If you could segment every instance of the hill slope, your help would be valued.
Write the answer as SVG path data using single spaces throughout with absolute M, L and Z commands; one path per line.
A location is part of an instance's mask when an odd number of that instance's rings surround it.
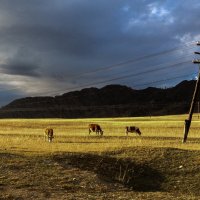
M 29 97 L 15 100 L 9 104 L 0 109 L 0 118 L 41 118 L 45 117 L 52 118 L 73 118 L 96 117 L 122 117 L 135 116 L 156 115 L 179 114 L 188 112 L 195 85 L 195 81 L 184 81 L 172 88 L 162 89 L 150 87 L 142 90 L 135 90 L 129 87 L 118 85 L 109 85 L 100 89 L 96 88 L 87 88 L 80 91 L 77 91 L 66 93 L 60 96 L 50 97 Z

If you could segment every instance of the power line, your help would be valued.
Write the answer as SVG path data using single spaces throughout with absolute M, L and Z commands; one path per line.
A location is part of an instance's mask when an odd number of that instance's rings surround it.
M 159 80 L 155 81 L 142 84 L 139 84 L 133 86 L 135 87 L 149 85 L 156 83 L 162 82 L 166 81 L 173 80 L 186 77 L 194 75 L 194 73 L 189 73 L 191 74 L 187 74 L 183 75 L 170 78 Z
M 90 86 L 91 83 L 86 83 L 88 84 L 85 84 L 81 86 L 77 86 L 65 89 L 65 90 L 70 91 L 68 90 L 73 90 L 78 89 L 84 87 Z M 185 54 L 183 55 L 185 56 L 175 57 L 180 59 L 184 58 L 189 57 L 194 54 L 192 53 L 189 53 Z M 92 72 L 87 74 L 87 75 L 92 74 L 100 71 L 98 70 L 96 71 L 92 71 Z M 82 75 L 83 74 L 77 76 L 73 76 L 69 78 L 81 77 Z M 42 94 L 52 94 L 52 92 L 50 93 L 51 92 L 47 92 Z M 61 90 L 56 90 L 56 92 L 63 91 L 63 89 Z M 115 80 L 110 79 L 112 80 L 108 81 L 109 82 L 113 81 Z M 164 65 L 165 63 L 164 64 L 160 64 L 160 66 Z M 100 84 L 102 83 L 98 83 L 96 84 Z M 104 81 L 101 82 L 104 83 Z M 95 82 L 94 84 L 96 85 Z M 102 69 L 101 71 L 103 71 Z M 117 78 L 116 80 L 118 80 Z
M 122 62 L 110 65 L 101 67 L 99 69 L 87 72 L 85 72 L 76 76 L 71 76 L 71 78 L 77 78 L 87 74 L 93 74 L 93 73 L 105 70 L 114 68 L 116 65 L 116 67 L 120 66 L 131 63 L 135 62 L 149 58 L 162 55 L 165 54 L 180 50 L 183 51 L 185 47 L 185 50 L 189 48 L 194 48 L 193 46 L 191 47 L 189 46 L 196 44 L 195 41 L 191 41 L 189 42 L 188 42 L 177 47 L 172 48 L 170 49 L 155 53 L 151 54 L 149 54 L 139 57 L 133 59 L 125 60 L 127 61 L 122 61 Z M 184 58 L 186 55 L 187 54 L 184 54 Z M 191 55 L 193 54 L 188 54 Z
M 75 87 L 67 88 L 64 90 L 67 91 L 79 89 L 84 87 L 88 87 L 96 85 L 103 84 L 118 80 L 125 79 L 132 77 L 141 75 L 154 72 L 157 71 L 158 71 L 169 68 L 179 65 L 181 65 L 177 67 L 181 67 L 182 64 L 185 64 L 190 62 L 190 60 L 187 60 L 187 61 L 175 63 L 173 63 L 170 65 L 159 68 L 158 67 L 153 69 L 148 70 L 136 73 L 133 73 L 128 75 L 120 76 L 115 78 L 99 81 L 87 83 L 83 85 Z M 59 90 L 55 91 L 58 92 L 58 91 Z
M 178 57 L 176 57 L 178 56 L 174 57 L 174 59 L 178 59 L 185 60 L 186 58 L 191 56 L 192 55 L 194 54 L 192 53 L 187 53 L 186 55 L 185 53 L 183 57 L 183 55 Z M 82 88 L 84 86 L 86 85 L 85 84 L 81 86 L 75 86 L 70 88 L 64 89 L 68 91 L 71 90 Z M 116 77 L 118 73 L 120 75 L 125 72 L 125 73 L 129 73 L 130 74 L 129 70 L 133 70 L 132 68 L 130 69 L 125 71 L 123 68 L 123 72 L 118 72 L 117 74 L 115 72 Z M 171 61 L 167 63 L 162 63 L 156 66 L 161 66 L 168 64 L 170 64 L 173 62 Z M 64 77 L 64 75 L 60 76 L 59 76 L 58 75 L 57 80 L 59 80 L 58 78 L 60 77 L 61 79 L 61 81 Z M 53 95 L 52 91 L 50 92 L 46 92 L 42 94 L 51 94 Z M 89 79 L 94 79 L 97 78 L 93 76 Z M 55 92 L 63 91 L 63 89 L 61 90 L 56 90 Z M 148 66 L 148 68 L 155 67 L 155 66 Z M 101 76 L 101 74 L 96 74 L 99 76 Z M 78 79 L 75 80 L 78 81 L 78 80 L 81 81 Z M 86 86 L 88 86 L 88 82 L 87 84 Z M 106 75 L 108 74 L 103 74 Z M 71 76 L 70 78 L 72 78 Z M 44 87 L 43 89 L 45 89 Z M 87 78 L 88 80 L 88 77 Z
M 162 70 L 166 68 L 166 69 L 171 66 L 174 66 L 179 64 L 183 64 L 185 62 L 173 63 L 175 62 L 171 63 L 173 62 L 167 62 L 169 63 L 164 63 L 156 66 L 157 68 L 156 68 L 152 70 L 143 71 L 135 74 L 132 73 L 132 74 L 122 76 L 107 80 L 103 80 L 99 82 L 88 83 L 81 86 L 78 86 L 64 89 L 60 90 L 56 90 L 56 94 L 57 93 L 60 91 L 66 91 L 64 92 L 71 90 L 75 90 L 80 88 L 85 87 L 96 85 L 104 83 L 107 83 L 112 81 L 119 80 L 131 77 L 138 76 L 148 73 L 156 71 L 158 71 Z M 9 91 L 16 90 L 20 89 L 19 85 L 18 87 L 16 87 L 8 89 L 0 88 L 0 91 Z M 46 92 L 41 94 L 44 96 L 45 93 L 47 95 L 52 94 L 52 90 L 51 92 Z M 163 64 L 165 67 L 160 68 L 160 69 L 158 68 L 159 66 L 163 66 Z M 188 56 L 190 55 L 186 55 L 185 57 L 184 55 L 184 58 Z M 167 64 L 167 66 L 165 66 L 165 65 Z M 188 62 L 187 60 L 186 63 Z M 181 56 L 180 58 L 182 58 Z
M 116 68 L 129 64 L 133 63 L 147 59 L 152 58 L 158 56 L 164 55 L 175 51 L 182 50 L 183 50 L 182 46 L 186 46 L 185 50 L 188 49 L 195 48 L 193 47 L 189 47 L 186 45 L 192 45 L 194 44 L 193 40 L 192 42 L 189 42 L 184 45 L 179 46 L 181 47 L 176 47 L 171 49 L 162 51 L 160 52 L 147 55 L 145 55 L 140 57 L 134 58 L 136 59 L 131 59 L 114 64 L 106 66 L 100 67 L 98 69 L 86 72 L 84 72 L 78 75 L 71 76 L 71 78 L 79 78 L 86 75 L 92 74 L 97 72 L 109 70 L 115 68 Z
M 165 66 L 166 64 L 166 63 L 158 65 L 157 64 L 156 68 L 144 71 L 138 73 L 134 73 L 110 79 L 89 83 L 83 84 L 85 85 L 75 87 L 67 88 L 64 91 L 66 92 L 72 90 L 74 90 L 79 89 L 84 87 L 88 87 L 101 84 L 104 83 L 108 83 L 113 81 L 125 79 L 130 78 L 136 76 L 140 76 L 144 74 L 150 73 L 162 70 L 173 67 L 175 66 L 180 67 L 183 64 L 189 62 L 189 60 L 186 61 L 182 62 L 168 62 L 167 64 L 169 65 Z M 15 88 L 13 88 L 5 90 L 2 91 L 9 91 L 19 89 L 19 87 Z M 42 96 L 44 96 L 44 94 L 48 95 L 52 94 L 52 90 L 51 92 L 42 93 Z M 56 93 L 60 92 L 58 91 L 63 91 L 63 90 L 56 90 Z M 164 64 L 164 67 L 158 68 L 159 66 L 163 66 Z M 180 66 L 176 66 L 178 65 L 180 65 Z M 148 84 L 143 84 L 146 85 Z M 141 86 L 140 84 L 139 86 Z M 165 74 L 166 76 L 166 73 Z
M 144 86 L 150 84 L 159 83 L 157 82 L 162 82 L 166 81 L 173 80 L 180 78 L 187 77 L 191 75 L 193 75 L 193 73 L 188 73 L 190 74 L 185 74 L 181 76 L 177 76 L 170 78 L 157 80 L 157 81 L 148 82 L 148 83 L 139 84 L 136 86 Z M 28 105 L 32 105 L 36 104 L 45 103 L 49 102 L 49 99 L 48 101 L 46 100 L 44 101 L 31 102 L 27 102 L 24 104 Z M 54 101 L 55 99 L 52 97 L 51 97 L 53 101 L 55 102 L 53 103 L 56 103 L 59 108 L 61 106 L 57 103 L 59 102 Z M 20 112 L 20 109 L 19 110 Z
M 156 65 L 157 67 L 160 66 L 167 65 L 175 62 L 179 60 L 183 61 L 187 59 L 185 58 L 191 58 L 192 55 L 193 57 L 193 53 L 187 53 L 189 54 L 184 54 L 184 56 L 177 57 L 177 56 L 173 58 L 176 59 L 169 62 L 159 63 L 161 64 Z M 134 69 L 130 69 L 125 71 L 124 69 L 123 72 L 128 72 Z M 155 67 L 155 65 L 151 66 L 148 65 L 148 69 L 149 68 Z
M 95 70 L 91 72 L 89 72 L 90 74 L 101 71 L 108 69 L 110 69 L 114 68 L 118 66 L 122 66 L 122 65 L 130 62 L 131 63 L 143 60 L 149 58 L 162 55 L 173 52 L 179 50 L 184 50 L 179 48 L 181 47 L 178 47 L 174 48 L 160 52 L 144 56 L 136 58 L 137 59 L 129 60 L 116 64 L 112 65 Z M 137 73 L 138 74 L 131 74 L 118 77 L 106 80 L 91 83 L 87 83 L 81 86 L 73 87 L 65 89 L 68 90 L 66 91 L 78 89 L 84 87 L 101 84 L 103 83 L 107 83 L 112 81 L 119 80 L 123 79 L 140 75 L 147 73 L 153 72 L 156 70 L 161 70 L 165 68 L 160 68 L 162 69 L 158 69 L 148 70 L 146 73 L 145 71 Z M 192 42 L 184 43 L 186 44 L 180 46 L 185 46 L 188 48 L 194 43 L 193 40 Z M 0 90 L 3 91 L 8 91 L 15 90 L 19 89 L 19 87 L 15 87 L 15 88 Z M 182 63 L 179 63 L 175 64 L 171 64 L 174 66 L 178 64 L 184 64 Z M 56 92 L 61 91 L 63 91 L 63 89 L 61 90 L 56 90 Z M 85 74 L 84 72 L 83 74 L 77 75 L 80 76 L 81 76 Z M 49 92 L 47 93 L 42 93 L 45 94 L 49 94 Z M 184 54 L 184 58 L 186 57 Z M 187 63 L 188 61 L 184 62 Z M 87 71 L 86 73 L 88 74 Z M 161 65 L 163 65 L 162 63 Z M 74 77 L 76 77 L 75 75 Z

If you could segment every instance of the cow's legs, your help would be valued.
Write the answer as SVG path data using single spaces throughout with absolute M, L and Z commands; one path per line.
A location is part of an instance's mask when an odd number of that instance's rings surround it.
M 48 140 L 51 144 L 52 140 L 52 137 L 50 136 L 49 135 Z
M 126 132 L 127 137 L 128 135 L 128 127 L 125 128 Z

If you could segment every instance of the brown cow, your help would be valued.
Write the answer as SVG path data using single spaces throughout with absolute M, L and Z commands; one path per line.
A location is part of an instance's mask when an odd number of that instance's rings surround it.
M 53 138 L 54 138 L 53 133 L 53 129 L 51 128 L 46 128 L 45 131 L 44 136 L 45 138 L 45 142 L 47 137 L 48 139 L 49 140 L 47 141 L 52 142 Z
M 139 135 L 141 135 L 142 134 L 138 127 L 134 126 L 128 126 L 130 127 L 127 126 L 125 127 L 127 136 L 129 132 L 133 133 L 133 132 Z
M 101 135 L 102 136 L 103 135 L 103 131 L 100 126 L 101 125 L 95 124 L 89 124 L 89 134 L 92 132 L 96 132 L 97 135 Z

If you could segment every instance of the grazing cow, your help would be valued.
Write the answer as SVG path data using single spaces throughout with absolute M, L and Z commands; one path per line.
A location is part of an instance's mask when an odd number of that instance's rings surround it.
M 51 141 L 52 143 L 53 137 L 54 139 L 53 133 L 53 129 L 51 128 L 46 128 L 45 131 L 44 135 L 45 139 L 46 142 L 46 137 L 50 143 Z
M 127 127 L 129 126 L 127 126 L 125 127 L 127 136 L 129 132 L 133 133 L 133 132 L 139 135 L 141 135 L 141 132 L 138 127 L 132 126 Z
M 103 133 L 103 132 L 100 126 L 101 125 L 95 124 L 89 124 L 89 134 L 92 132 L 96 132 L 97 135 L 101 135 L 102 137 Z

